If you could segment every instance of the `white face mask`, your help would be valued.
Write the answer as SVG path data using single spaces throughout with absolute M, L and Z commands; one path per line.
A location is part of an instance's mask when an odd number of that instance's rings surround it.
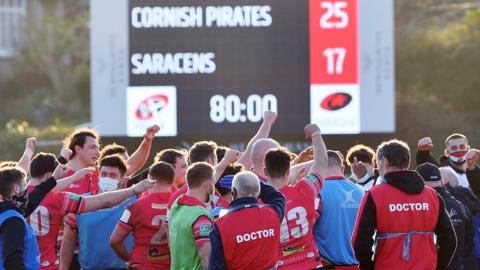
M 99 188 L 101 192 L 105 192 L 117 190 L 119 182 L 119 181 L 116 180 L 111 178 L 105 177 L 100 177 L 99 180 Z

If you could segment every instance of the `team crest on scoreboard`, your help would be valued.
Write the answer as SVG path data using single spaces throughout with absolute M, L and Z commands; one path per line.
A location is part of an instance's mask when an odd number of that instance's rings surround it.
M 147 87 L 129 87 L 127 90 L 127 132 L 129 136 L 144 136 L 146 128 L 155 124 L 159 126 L 160 130 L 158 136 L 177 136 L 177 116 L 176 87 L 172 86 L 149 86 Z
M 352 84 L 328 84 L 324 85 L 316 84 L 311 86 L 310 95 L 311 121 L 313 123 L 317 123 L 322 129 L 322 133 L 327 134 L 355 134 L 360 133 L 360 98 L 358 85 Z

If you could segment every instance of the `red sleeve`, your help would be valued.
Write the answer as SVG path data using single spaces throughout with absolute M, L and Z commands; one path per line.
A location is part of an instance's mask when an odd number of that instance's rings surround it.
M 77 228 L 76 215 L 71 213 L 67 215 L 65 220 L 64 225 L 73 231 L 77 232 L 78 231 Z
M 85 208 L 85 201 L 83 197 L 74 193 L 68 192 L 63 192 L 63 209 L 65 214 L 69 213 L 80 214 L 78 213 L 83 213 Z
M 207 242 L 209 242 L 209 238 L 210 232 L 213 228 L 213 224 L 211 220 L 206 216 L 200 216 L 195 222 L 192 226 L 193 236 L 195 240 L 195 245 L 198 247 Z

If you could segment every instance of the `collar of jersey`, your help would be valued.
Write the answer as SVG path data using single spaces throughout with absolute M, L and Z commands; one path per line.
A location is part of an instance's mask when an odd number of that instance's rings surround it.
M 230 208 L 236 207 L 238 206 L 250 204 L 254 204 L 258 203 L 258 200 L 256 198 L 252 197 L 241 197 L 243 198 L 238 198 L 232 201 L 229 207 Z
M 344 176 L 329 176 L 324 179 L 326 180 L 346 180 Z
M 205 207 L 205 204 L 200 201 L 196 198 L 191 196 L 189 196 L 185 194 L 179 199 L 178 204 L 190 206 L 200 206 Z

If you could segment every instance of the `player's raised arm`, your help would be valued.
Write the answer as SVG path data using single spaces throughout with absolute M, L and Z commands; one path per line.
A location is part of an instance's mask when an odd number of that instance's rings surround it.
M 313 145 L 314 149 L 313 151 L 314 161 L 309 171 L 309 174 L 315 174 L 323 178 L 326 177 L 326 173 L 328 165 L 328 158 L 325 144 L 322 137 L 320 129 L 316 124 L 307 124 L 304 129 L 306 138 L 312 140 Z
M 255 142 L 260 139 L 264 138 L 268 138 L 272 127 L 276 120 L 277 116 L 276 112 L 270 111 L 265 111 L 263 116 L 263 120 L 262 124 L 257 132 L 253 138 L 249 142 L 245 150 L 238 160 L 238 163 L 242 164 L 248 171 L 251 168 L 253 163 L 252 160 L 252 149 Z
M 237 162 L 238 159 L 240 155 L 240 151 L 233 149 L 228 149 L 225 154 L 224 157 L 221 162 L 218 163 L 215 167 L 215 181 L 218 181 L 225 170 L 230 164 Z
M 153 125 L 147 129 L 144 138 L 139 146 L 133 154 L 128 158 L 127 163 L 127 171 L 125 175 L 128 177 L 134 174 L 139 170 L 140 170 L 145 163 L 148 158 L 151 149 L 152 143 L 156 133 L 158 133 L 160 129 L 158 125 Z
M 27 138 L 26 141 L 24 153 L 18 162 L 17 166 L 18 166 L 22 168 L 27 172 L 29 172 L 30 164 L 31 159 L 34 153 L 35 149 L 37 145 L 37 140 L 34 138 Z
M 115 191 L 107 192 L 102 193 L 94 196 L 84 197 L 85 201 L 85 205 L 84 212 L 89 212 L 105 208 L 109 208 L 119 204 L 132 196 L 141 194 L 148 189 L 154 187 L 156 182 L 148 179 L 147 179 L 129 188 Z

